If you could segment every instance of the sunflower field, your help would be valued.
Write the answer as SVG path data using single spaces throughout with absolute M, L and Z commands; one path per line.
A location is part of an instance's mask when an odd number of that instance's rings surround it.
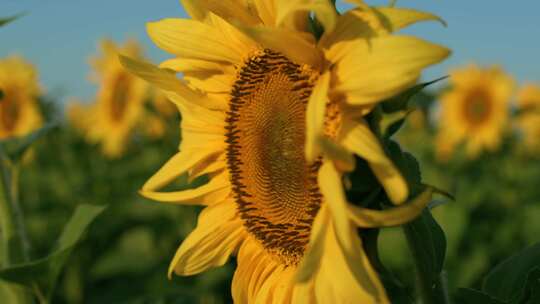
M 81 60 L 91 73 L 61 76 L 67 82 L 79 76 L 92 93 L 52 90 L 43 83 L 42 72 L 61 74 L 62 66 L 52 62 L 47 72 L 3 40 L 0 50 L 0 304 L 61 303 L 255 303 L 540 304 L 540 70 L 538 61 L 528 61 L 536 70 L 536 79 L 524 79 L 494 60 L 446 65 L 444 69 L 432 70 L 465 52 L 457 42 L 426 38 L 414 31 L 416 24 L 431 23 L 438 33 L 453 28 L 444 16 L 408 6 L 407 1 L 319 0 L 180 0 L 179 12 L 165 11 L 167 18 L 151 15 L 138 21 L 161 57 L 149 55 L 146 43 L 134 38 L 100 38 Z M 24 21 L 36 28 L 32 11 L 4 11 L 0 3 L 0 38 Z M 36 46 L 46 53 L 62 52 L 71 42 Z M 105 14 L 94 21 L 109 26 L 123 18 L 108 21 Z M 65 31 L 88 32 L 63 26 Z

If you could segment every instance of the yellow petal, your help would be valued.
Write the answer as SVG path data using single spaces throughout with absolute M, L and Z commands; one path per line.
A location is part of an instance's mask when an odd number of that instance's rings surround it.
M 236 217 L 236 205 L 232 202 L 227 202 L 207 207 L 199 215 L 197 227 L 191 232 L 178 249 L 169 267 L 169 278 L 173 271 L 179 275 L 193 275 L 204 271 L 211 267 L 221 266 L 226 263 L 231 254 L 236 250 L 245 237 L 245 232 L 241 220 Z
M 164 19 L 156 22 L 151 22 L 147 24 L 147 30 L 150 37 L 157 46 L 170 53 L 185 58 L 228 62 L 238 64 L 242 62 L 243 53 L 231 46 L 221 33 L 219 29 L 198 21 L 187 19 Z
M 255 25 L 261 22 L 255 15 L 251 14 L 247 7 L 244 6 L 241 1 L 229 0 L 198 0 L 199 5 L 228 21 L 232 21 L 234 20 L 242 23 L 246 25 Z
M 145 80 L 160 89 L 168 92 L 169 99 L 174 102 L 181 100 L 180 106 L 185 105 L 187 103 L 193 103 L 204 106 L 210 109 L 225 109 L 227 105 L 223 102 L 210 98 L 202 93 L 189 88 L 186 84 L 176 77 L 176 75 L 170 71 L 163 69 L 161 69 L 149 63 L 135 60 L 124 56 L 120 56 L 121 63 L 132 73 Z
M 354 9 L 356 10 L 351 10 L 342 15 L 337 19 L 335 27 L 333 31 L 325 31 L 325 32 L 319 41 L 320 48 L 329 49 L 327 53 L 327 57 L 330 61 L 335 62 L 340 59 L 343 53 L 347 53 L 347 50 L 343 47 L 339 47 L 330 48 L 339 42 L 372 37 L 378 34 L 372 23 L 367 17 L 378 19 L 370 10 L 366 10 Z
M 223 63 L 204 60 L 193 59 L 183 58 L 173 58 L 163 61 L 159 66 L 160 68 L 165 69 L 169 69 L 177 72 L 194 71 L 205 71 L 219 73 L 234 72 L 234 68 L 230 65 L 224 64 Z
M 346 2 L 350 3 L 359 7 L 367 7 L 367 6 L 364 2 L 363 0 L 343 0 Z
M 169 160 L 143 185 L 142 190 L 145 191 L 154 191 L 166 185 L 183 174 L 185 173 L 200 162 L 209 157 L 217 151 L 183 151 L 176 154 Z
M 351 279 L 354 279 L 360 283 L 362 287 L 375 293 L 377 288 L 367 269 L 363 269 L 360 265 L 363 259 L 363 250 L 356 230 L 349 218 L 348 211 L 348 204 L 346 200 L 340 175 L 334 166 L 331 162 L 324 162 L 319 171 L 319 182 L 320 190 L 324 197 L 324 201 L 327 205 L 331 215 L 331 227 L 327 232 L 327 238 L 325 241 L 325 246 L 326 250 L 335 251 L 339 251 L 343 257 L 347 268 L 352 276 Z M 343 301 L 338 301 L 339 297 L 330 303 L 340 303 Z M 336 246 L 340 248 L 329 249 L 329 246 L 332 247 Z M 333 238 L 337 239 L 337 243 L 333 243 Z M 325 255 L 332 253 L 324 252 Z M 322 268 L 320 272 L 325 272 Z
M 123 66 L 132 73 L 145 80 L 157 87 L 165 91 L 179 92 L 184 95 L 196 95 L 196 92 L 188 88 L 181 80 L 176 77 L 175 73 L 157 67 L 152 64 L 120 55 L 120 60 Z
M 417 217 L 429 203 L 431 201 L 433 190 L 428 188 L 410 202 L 401 206 L 381 211 L 377 210 L 363 208 L 351 205 L 349 205 L 349 216 L 357 226 L 365 228 L 388 227 L 401 225 L 410 221 Z
M 360 241 L 357 236 L 354 260 L 348 261 L 336 237 L 334 225 L 327 225 L 324 253 L 321 259 L 319 270 L 314 279 L 317 303 L 389 303 L 387 296 L 381 283 L 362 248 Z
M 318 143 L 325 156 L 333 161 L 336 168 L 342 172 L 349 172 L 354 170 L 355 166 L 355 160 L 351 152 L 346 149 L 340 145 L 336 144 L 334 141 L 329 139 L 325 137 L 319 137 Z
M 249 26 L 237 21 L 228 21 L 213 13 L 209 13 L 209 20 L 211 23 L 212 27 L 216 28 L 220 33 L 222 41 L 226 41 L 230 48 L 234 48 L 236 52 L 244 55 L 243 60 L 249 54 L 254 51 L 258 50 L 257 44 L 251 39 L 243 33 L 235 26 L 230 22 L 232 22 L 235 24 L 241 24 L 244 26 Z
M 188 14 L 191 17 L 195 20 L 202 21 L 206 18 L 207 14 L 207 12 L 203 6 L 201 5 L 201 1 L 199 0 L 180 0 L 181 3 L 184 9 Z
M 330 220 L 330 216 L 327 205 L 323 204 L 314 220 L 311 233 L 308 247 L 299 265 L 294 278 L 296 282 L 302 283 L 306 283 L 312 278 L 313 274 L 317 272 L 324 249 L 324 241 L 326 237 L 327 226 L 331 224 Z
M 145 190 L 139 190 L 141 195 L 149 199 L 165 203 L 178 204 L 183 204 L 208 205 L 220 202 L 228 196 L 231 190 L 227 174 L 222 174 L 213 178 L 205 185 L 192 189 L 180 191 L 168 192 L 160 192 Z
M 323 58 L 322 52 L 315 47 L 315 45 L 306 40 L 304 36 L 300 33 L 286 29 L 263 27 L 250 27 L 252 28 L 237 26 L 240 30 L 263 46 L 270 49 L 281 53 L 287 57 L 292 61 L 296 63 L 305 63 L 316 69 L 321 66 Z
M 300 12 L 304 13 L 312 11 L 320 22 L 322 23 L 326 31 L 333 31 L 336 22 L 337 14 L 335 8 L 330 1 L 324 0 L 298 0 L 294 1 L 284 0 L 278 0 L 277 11 L 277 25 L 279 26 L 283 24 L 285 20 Z
M 340 43 L 341 47 L 348 48 L 348 51 L 336 65 L 337 86 L 336 90 L 341 91 L 345 96 L 348 103 L 356 105 L 363 105 L 380 101 L 397 94 L 415 83 L 423 69 L 446 58 L 450 53 L 449 49 L 413 37 L 389 35 L 366 40 L 359 39 Z
M 372 10 L 382 19 L 382 24 L 386 27 L 388 31 L 393 32 L 397 31 L 410 25 L 418 22 L 425 21 L 437 21 L 446 26 L 445 21 L 439 17 L 433 14 L 412 9 L 391 7 L 376 7 Z
M 272 27 L 276 25 L 276 7 L 275 0 L 253 0 L 254 3 L 260 17 L 263 22 L 264 25 Z
M 303 284 L 295 284 L 293 291 L 291 303 L 315 303 L 316 301 L 314 286 L 315 285 L 313 281 Z
M 326 110 L 326 106 L 328 99 L 328 91 L 330 83 L 330 73 L 325 73 L 320 76 L 313 90 L 308 102 L 306 113 L 306 146 L 305 151 L 307 162 L 313 162 L 320 154 L 320 150 L 317 141 L 319 137 L 323 135 L 324 131 L 324 121 Z
M 346 148 L 355 153 L 366 160 L 377 178 L 384 188 L 391 201 L 398 204 L 404 202 L 408 196 L 409 191 L 405 180 L 389 158 L 387 157 L 378 140 L 368 127 L 365 121 L 362 120 L 358 122 L 346 119 L 344 121 L 342 129 L 343 137 L 341 141 Z
M 325 161 L 319 170 L 318 175 L 318 183 L 322 194 L 330 212 L 332 220 L 335 230 L 336 236 L 340 245 L 343 249 L 343 253 L 348 260 L 354 258 L 356 247 L 355 240 L 357 237 L 355 232 L 351 234 L 352 229 L 352 225 L 348 215 L 348 204 L 346 199 L 340 174 L 335 167 L 332 162 Z
M 247 238 L 240 247 L 237 258 L 237 267 L 234 274 L 231 287 L 232 296 L 235 303 L 253 303 L 257 297 L 257 295 L 268 278 L 275 272 L 278 265 L 272 258 L 271 256 L 267 255 L 261 245 L 255 240 Z
M 270 304 L 274 304 L 291 303 L 291 299 L 294 286 L 293 283 L 293 271 L 295 270 L 290 267 L 284 267 L 280 265 L 266 280 L 262 286 L 253 303 Z

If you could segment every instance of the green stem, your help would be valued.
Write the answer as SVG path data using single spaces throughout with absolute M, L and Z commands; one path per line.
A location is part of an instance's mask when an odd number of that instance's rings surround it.
M 29 257 L 29 243 L 27 238 L 23 215 L 18 199 L 19 167 L 17 163 L 11 162 L 0 150 L 0 178 L 1 182 L 0 193 L 0 218 L 2 233 L 2 268 L 7 268 L 20 263 L 27 262 Z M 31 295 L 25 290 L 18 285 L 1 282 L 5 287 L 9 289 L 13 296 L 13 300 L 18 304 L 32 303 Z
M 407 241 L 410 250 L 412 255 L 416 270 L 417 278 L 417 283 L 421 298 L 421 304 L 449 304 L 450 302 L 449 296 L 447 288 L 447 283 L 444 271 L 436 275 L 435 275 L 424 266 L 426 261 L 422 261 L 420 252 L 423 249 L 418 247 L 423 243 L 419 240 L 415 240 L 415 235 L 409 226 L 405 225 L 403 228 Z
M 25 228 L 23 214 L 18 199 L 19 195 L 18 191 L 19 173 L 19 168 L 18 164 L 12 163 L 3 156 L 0 164 L 3 198 L 0 202 L 0 215 L 2 223 L 3 247 L 3 266 L 8 267 L 14 264 L 28 261 L 28 257 L 29 245 Z

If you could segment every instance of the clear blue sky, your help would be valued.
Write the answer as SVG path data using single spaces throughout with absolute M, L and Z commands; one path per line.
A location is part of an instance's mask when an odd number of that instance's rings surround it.
M 186 16 L 178 0 L 91 0 L 0 0 L 0 16 L 7 16 L 25 11 L 27 15 L 6 27 L 0 29 L 0 57 L 19 53 L 37 65 L 40 71 L 42 82 L 49 92 L 59 92 L 63 97 L 76 96 L 90 98 L 96 89 L 87 81 L 88 69 L 87 58 L 96 52 L 98 39 L 108 37 L 122 41 L 130 37 L 136 38 L 144 44 L 148 56 L 156 62 L 168 56 L 152 45 L 145 32 L 145 22 L 167 17 Z M 475 62 L 483 64 L 499 63 L 519 80 L 540 82 L 540 0 L 521 0 L 518 5 L 505 1 L 479 0 L 398 0 L 398 6 L 417 8 L 438 14 L 448 22 L 447 29 L 436 23 L 418 24 L 406 31 L 453 48 L 453 56 L 444 63 L 431 68 L 425 73 L 424 78 L 431 79 L 446 74 L 448 69 L 454 66 Z M 386 4 L 386 0 L 366 0 L 371 4 Z

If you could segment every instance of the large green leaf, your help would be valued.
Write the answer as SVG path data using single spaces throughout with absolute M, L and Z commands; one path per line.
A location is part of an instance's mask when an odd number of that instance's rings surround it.
M 445 289 L 439 285 L 444 283 L 441 279 L 446 253 L 446 238 L 443 230 L 435 220 L 430 212 L 429 208 L 425 208 L 419 217 L 403 226 L 409 247 L 414 259 L 418 273 L 421 278 L 421 286 L 423 294 L 429 294 L 433 296 L 430 303 L 446 303 L 445 295 L 440 292 L 434 292 L 435 290 L 439 291 Z M 422 177 L 420 167 L 417 161 L 412 154 L 402 151 L 399 145 L 395 142 L 389 141 L 388 146 L 389 154 L 407 181 L 410 190 L 411 196 L 415 196 L 424 191 L 426 187 L 422 182 Z
M 404 226 L 405 232 L 410 244 L 414 244 L 411 249 L 419 262 L 418 266 L 423 273 L 427 273 L 433 282 L 437 280 L 443 269 L 446 252 L 446 238 L 444 232 L 435 220 L 428 209 L 426 208 L 418 218 Z
M 467 288 L 460 288 L 457 292 L 456 297 L 457 303 L 466 304 L 505 304 L 505 303 L 490 296 L 486 294 L 481 291 Z
M 529 288 L 539 287 L 540 283 L 536 282 L 540 277 L 538 267 L 540 264 L 540 243 L 537 243 L 512 256 L 495 267 L 484 280 L 483 291 L 494 297 L 507 302 L 516 303 L 521 302 L 520 300 L 527 296 L 526 293 L 531 292 L 535 292 L 527 289 L 527 283 L 529 279 Z M 536 290 L 536 296 L 538 296 L 538 290 Z
M 0 270 L 0 278 L 7 281 L 20 284 L 28 287 L 34 290 L 38 289 L 44 296 L 49 297 L 54 289 L 58 277 L 68 258 L 74 247 L 80 239 L 90 224 L 106 207 L 84 204 L 78 206 L 68 223 L 65 225 L 64 229 L 51 253 L 47 257 L 14 266 Z

